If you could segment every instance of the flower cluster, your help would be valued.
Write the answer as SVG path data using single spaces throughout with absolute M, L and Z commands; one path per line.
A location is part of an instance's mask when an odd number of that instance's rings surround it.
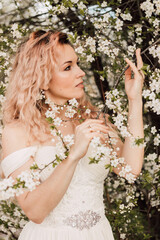
M 145 13 L 145 14 L 147 18 L 149 18 L 153 15 L 151 14 L 156 14 L 156 15 L 160 14 L 160 1 L 158 0 L 153 0 L 152 2 L 149 0 L 144 1 L 141 5 L 141 9 L 146 12 Z
M 27 170 L 29 171 L 24 171 L 20 174 L 17 176 L 16 181 L 11 177 L 7 178 L 0 182 L 0 198 L 1 200 L 5 200 L 14 197 L 15 195 L 17 196 L 23 193 L 25 188 L 26 190 L 33 191 L 36 187 L 36 186 L 40 184 L 39 178 L 40 180 L 40 175 L 38 171 L 32 170 Z
M 23 212 L 13 201 L 9 200 L 5 201 L 1 201 L 0 208 L 0 219 L 1 219 L 0 223 L 0 227 L 1 235 L 3 232 L 3 236 L 4 238 L 6 234 L 7 235 L 7 239 L 11 237 L 12 239 L 14 235 L 14 239 L 15 238 L 19 235 L 19 229 L 22 229 L 28 221 L 28 219 Z M 2 235 L 1 236 L 2 238 Z
M 149 88 L 143 90 L 143 96 L 146 100 L 145 107 L 147 110 L 148 108 L 153 109 L 151 110 L 159 115 L 160 113 L 160 69 L 158 69 L 156 68 L 154 72 L 151 73 L 150 77 Z
M 110 168 L 111 172 L 113 169 L 113 168 L 117 168 L 120 169 L 119 175 L 121 176 L 119 177 L 123 177 L 127 179 L 129 183 L 133 183 L 135 180 L 135 175 L 131 173 L 132 169 L 129 165 L 125 163 L 125 159 L 123 158 L 118 158 L 117 156 L 117 152 L 115 152 L 113 146 L 112 148 L 113 140 L 112 143 L 110 146 L 106 146 L 106 145 L 101 143 L 99 137 L 94 137 L 91 142 L 91 147 L 92 145 L 94 150 L 93 150 L 90 157 L 89 156 L 90 162 L 91 163 L 97 163 L 100 161 L 105 162 L 107 158 L 108 159 L 110 160 L 110 164 L 106 164 L 106 168 Z M 109 143 L 111 142 L 109 141 L 108 141 Z

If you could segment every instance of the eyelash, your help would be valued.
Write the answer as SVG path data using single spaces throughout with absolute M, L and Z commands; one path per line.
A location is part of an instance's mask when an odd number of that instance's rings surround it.
M 71 67 L 70 65 L 68 66 L 63 70 L 68 71 L 69 71 Z M 69 69 L 68 70 L 68 68 L 69 68 Z
M 63 70 L 68 71 L 71 69 L 71 65 L 68 66 Z M 80 63 L 81 62 L 77 62 L 78 67 Z M 68 68 L 69 68 L 69 69 L 68 70 Z

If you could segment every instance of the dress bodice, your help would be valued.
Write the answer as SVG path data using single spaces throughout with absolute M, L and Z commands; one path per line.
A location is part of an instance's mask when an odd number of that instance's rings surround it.
M 90 159 L 89 158 L 95 149 L 90 145 L 86 154 L 78 163 L 68 189 L 59 203 L 50 213 L 44 220 L 40 225 L 45 226 L 51 225 L 56 227 L 62 225 L 62 223 L 70 226 L 79 228 L 83 228 L 82 223 L 85 221 L 80 221 L 80 219 L 88 219 L 88 224 L 83 227 L 89 226 L 88 227 L 96 223 L 99 219 L 104 217 L 103 192 L 103 183 L 108 173 L 108 169 L 105 169 L 105 165 L 109 163 L 109 159 L 106 159 L 98 163 L 90 164 Z M 2 162 L 2 168 L 4 173 L 6 177 L 12 172 L 16 169 L 23 165 L 31 156 L 35 156 L 35 161 L 40 168 L 44 168 L 44 165 L 48 165 L 41 173 L 41 180 L 42 182 L 46 180 L 54 170 L 51 163 L 55 159 L 56 155 L 56 147 L 52 146 L 43 146 L 39 147 L 35 146 L 30 146 L 32 147 L 25 148 L 15 152 L 6 157 Z

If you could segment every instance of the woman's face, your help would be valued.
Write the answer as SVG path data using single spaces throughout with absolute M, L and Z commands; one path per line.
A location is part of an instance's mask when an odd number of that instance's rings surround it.
M 53 75 L 53 77 L 49 85 L 49 89 L 46 91 L 46 95 L 53 101 L 58 104 L 63 104 L 68 100 L 73 98 L 80 99 L 84 94 L 83 78 L 85 74 L 80 68 L 78 65 L 78 59 L 76 54 L 73 48 L 68 44 L 63 44 L 65 45 L 58 45 L 55 52 L 55 58 L 56 60 Z

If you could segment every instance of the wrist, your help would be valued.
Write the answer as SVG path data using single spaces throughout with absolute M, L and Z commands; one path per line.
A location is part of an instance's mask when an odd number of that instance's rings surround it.
M 134 99 L 128 99 L 129 106 L 135 106 L 138 107 L 136 106 L 141 107 L 143 104 L 142 98 L 138 98 Z
M 67 158 L 68 161 L 72 163 L 77 163 L 79 159 L 76 157 L 72 151 L 71 149 Z

